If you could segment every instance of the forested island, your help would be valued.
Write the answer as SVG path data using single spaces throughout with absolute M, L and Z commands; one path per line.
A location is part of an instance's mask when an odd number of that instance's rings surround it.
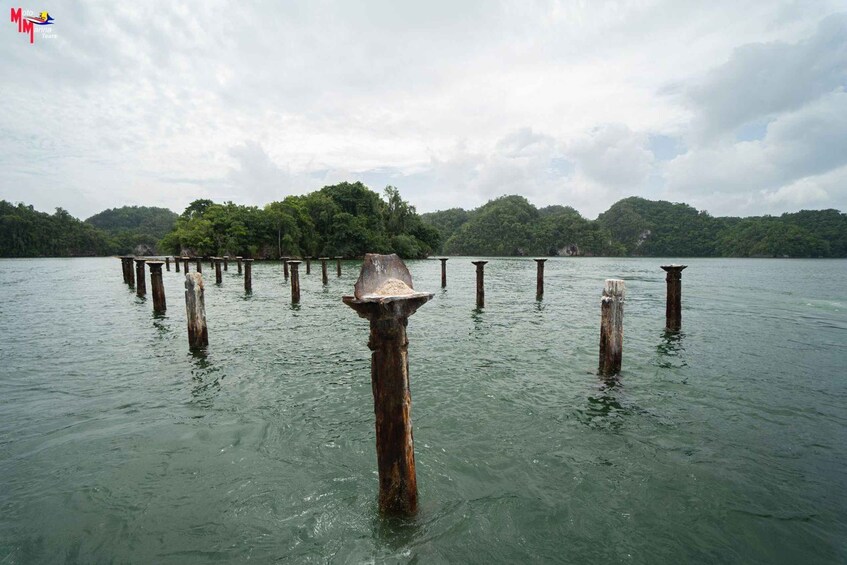
M 666 256 L 689 257 L 847 257 L 847 215 L 833 209 L 754 217 L 714 217 L 685 204 L 631 197 L 617 202 L 595 220 L 586 219 L 573 207 L 557 205 L 537 208 L 521 195 L 499 197 L 474 210 L 450 209 L 420 215 L 391 185 L 380 195 L 362 184 L 345 182 L 257 207 L 202 199 L 192 202 L 180 215 L 163 208 L 133 206 L 106 210 L 81 222 L 59 207 L 54 214 L 39 213 L 30 206 L 0 201 L 0 257 L 91 256 L 118 254 L 140 254 L 240 255 L 257 258 L 277 258 L 283 256 L 362 256 L 365 252 L 396 253 L 405 258 L 423 258 L 433 254 L 493 256 Z

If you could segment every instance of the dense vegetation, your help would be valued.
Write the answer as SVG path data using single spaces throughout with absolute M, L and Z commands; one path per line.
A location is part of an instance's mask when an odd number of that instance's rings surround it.
M 109 209 L 88 218 L 85 222 L 105 231 L 112 239 L 112 249 L 114 253 L 125 254 L 153 254 L 157 252 L 156 246 L 163 237 L 172 230 L 178 217 L 177 213 L 165 208 L 129 206 L 119 208 Z
M 538 209 L 521 196 L 503 196 L 471 211 L 452 209 L 422 215 L 423 220 L 439 230 L 445 243 L 440 251 L 450 254 L 485 255 L 575 255 L 795 257 L 847 257 L 847 215 L 836 210 L 808 211 L 782 215 L 744 218 L 724 217 L 717 218 L 688 205 L 630 197 L 616 203 L 594 221 L 587 220 L 571 207 L 554 206 Z
M 201 255 L 241 255 L 247 257 L 316 256 L 360 256 L 367 252 L 388 253 L 395 252 L 406 258 L 426 257 L 441 245 L 439 230 L 422 222 L 414 207 L 403 201 L 397 189 L 389 186 L 384 190 L 385 200 L 362 184 L 346 182 L 300 196 L 288 196 L 284 200 L 270 203 L 263 208 L 239 205 L 229 202 L 218 204 L 208 200 L 198 200 L 192 203 L 177 220 L 174 230 L 164 237 L 160 245 L 165 252 Z
M 40 213 L 29 206 L 0 201 L 0 257 L 83 256 L 142 252 L 199 255 L 239 255 L 258 258 L 289 256 L 359 256 L 366 252 L 397 253 L 406 258 L 425 257 L 435 252 L 474 255 L 570 255 L 794 257 L 847 257 L 847 215 L 833 209 L 748 218 L 716 217 L 687 205 L 632 197 L 617 202 L 592 222 L 570 207 L 556 205 L 538 209 L 521 196 L 502 196 L 470 212 L 457 208 L 420 215 L 400 195 L 396 188 L 387 186 L 382 197 L 360 183 L 343 183 L 259 207 L 199 200 L 192 202 L 180 216 L 163 208 L 129 207 L 107 210 L 81 222 L 60 208 L 53 214 Z
M 4 200 L 0 200 L 0 256 L 5 257 L 78 256 L 89 256 L 110 254 L 112 243 L 105 233 L 73 217 L 62 208 L 57 208 L 54 214 L 39 212 L 32 207 L 21 204 L 14 205 Z

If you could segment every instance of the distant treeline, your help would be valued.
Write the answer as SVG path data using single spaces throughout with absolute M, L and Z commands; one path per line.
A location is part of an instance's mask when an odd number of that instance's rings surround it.
M 728 257 L 847 257 L 847 215 L 833 209 L 744 218 L 711 216 L 688 205 L 630 197 L 616 203 L 594 221 L 584 219 L 573 207 L 551 206 L 538 209 L 521 196 L 513 195 L 500 197 L 470 212 L 456 208 L 422 215 L 423 220 L 439 229 L 444 242 L 441 252 L 449 254 L 490 256 L 541 255 Z
M 0 201 L 0 257 L 79 256 L 136 254 L 240 255 L 257 258 L 277 258 L 281 256 L 360 256 L 367 252 L 396 253 L 405 258 L 422 258 L 434 253 L 493 256 L 555 255 L 718 257 L 847 257 L 847 215 L 836 210 L 804 211 L 780 215 L 742 218 L 713 216 L 687 205 L 632 197 L 619 201 L 592 222 L 567 205 L 537 208 L 520 196 L 503 196 L 469 212 L 458 208 L 420 215 L 389 185 L 381 196 L 360 183 L 342 183 L 259 207 L 200 200 L 193 201 L 180 216 L 165 208 L 127 207 L 106 210 L 82 222 L 59 207 L 53 215 L 36 211 L 30 206 Z

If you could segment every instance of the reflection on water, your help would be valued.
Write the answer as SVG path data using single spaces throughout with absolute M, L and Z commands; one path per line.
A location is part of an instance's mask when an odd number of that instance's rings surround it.
M 624 418 L 631 412 L 621 404 L 619 396 L 623 394 L 623 386 L 617 377 L 606 377 L 596 393 L 587 397 L 587 406 L 582 409 L 577 409 L 580 421 L 585 425 L 592 428 L 609 430 L 618 432 L 624 424 Z
M 679 368 L 687 366 L 687 362 L 684 356 L 685 351 L 685 347 L 684 343 L 685 335 L 682 331 L 673 331 L 665 330 L 662 334 L 660 343 L 656 346 L 657 356 L 656 364 L 662 368 Z
M 195 350 L 190 353 L 192 360 L 191 378 L 193 382 L 191 393 L 196 405 L 205 408 L 213 408 L 214 400 L 221 389 L 221 381 L 225 378 L 221 371 L 221 367 L 215 365 L 210 359 L 209 353 L 205 350 Z

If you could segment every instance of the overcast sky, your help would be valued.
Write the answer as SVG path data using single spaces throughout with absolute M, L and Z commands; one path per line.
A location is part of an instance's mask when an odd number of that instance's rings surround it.
M 205 2 L 62 2 L 42 5 L 13 4 L 32 11 L 50 10 L 55 38 L 35 37 L 34 45 L 3 12 L 0 27 L 0 197 L 51 212 L 59 205 L 82 219 L 106 208 L 130 204 L 164 206 L 179 212 L 197 197 L 259 205 L 342 181 L 360 180 L 378 192 L 389 183 L 422 212 L 458 206 L 472 208 L 502 194 L 522 194 L 537 206 L 566 203 L 592 219 L 620 198 L 633 195 L 688 203 L 717 215 L 750 215 L 832 207 L 847 210 L 847 1 L 562 1 L 403 1 Z

